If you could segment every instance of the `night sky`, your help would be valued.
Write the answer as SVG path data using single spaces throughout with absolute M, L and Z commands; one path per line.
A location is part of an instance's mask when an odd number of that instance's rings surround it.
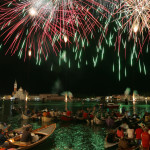
M 70 56 L 71 64 L 70 70 L 67 65 L 63 61 L 61 66 L 58 65 L 58 57 L 52 52 L 48 55 L 50 56 L 46 62 L 43 57 L 40 65 L 36 65 L 36 61 L 33 55 L 30 59 L 28 56 L 24 62 L 24 55 L 20 60 L 18 56 L 18 50 L 12 57 L 9 51 L 7 55 L 4 55 L 8 47 L 7 44 L 1 48 L 0 51 L 0 67 L 1 71 L 0 80 L 0 95 L 12 93 L 15 80 L 18 82 L 18 89 L 20 86 L 30 94 L 51 93 L 57 93 L 59 94 L 64 91 L 71 91 L 75 97 L 86 96 L 100 96 L 116 94 L 123 94 L 127 87 L 131 89 L 131 93 L 135 90 L 142 95 L 150 95 L 150 68 L 149 70 L 150 63 L 149 59 L 150 57 L 150 53 L 146 53 L 147 42 L 143 48 L 143 52 L 140 56 L 141 65 L 145 64 L 146 68 L 146 75 L 144 75 L 143 66 L 140 74 L 139 67 L 139 60 L 134 60 L 132 68 L 130 64 L 131 50 L 133 46 L 133 43 L 128 44 L 126 56 L 123 48 L 121 47 L 120 55 L 121 63 L 121 69 L 120 73 L 121 79 L 119 82 L 118 75 L 118 60 L 117 51 L 114 51 L 114 46 L 108 48 L 108 45 L 104 44 L 105 51 L 103 60 L 98 59 L 97 67 L 93 67 L 92 57 L 97 55 L 96 50 L 96 45 L 100 34 L 95 31 L 95 38 L 90 39 L 90 43 L 89 47 L 85 47 L 83 50 L 84 55 L 81 61 L 80 70 L 77 66 L 77 61 L 71 61 L 74 59 L 71 52 L 72 50 L 71 46 L 66 48 L 63 44 L 61 51 L 66 51 L 67 56 Z M 128 42 L 128 34 L 127 32 L 121 37 Z M 127 77 L 125 77 L 124 70 L 125 66 L 127 71 Z M 112 28 L 110 26 L 108 33 L 113 32 Z M 0 37 L 0 44 L 5 42 L 2 42 L 3 38 Z M 113 72 L 113 62 L 115 67 L 115 72 Z M 88 59 L 88 64 L 86 67 L 85 62 Z M 53 71 L 51 71 L 52 64 L 54 67 Z M 9 40 L 8 45 L 10 45 L 10 41 Z M 0 34 L 2 34 L 1 30 Z
M 56 67 L 52 72 L 50 68 L 49 62 L 42 61 L 40 66 L 35 65 L 35 60 L 27 58 L 25 63 L 23 59 L 19 59 L 16 55 L 12 56 L 11 57 L 8 53 L 5 57 L 3 49 L 0 56 L 0 65 L 1 71 L 0 86 L 1 84 L 0 93 L 3 94 L 10 94 L 13 90 L 14 81 L 16 80 L 18 84 L 18 88 L 21 86 L 24 90 L 28 90 L 29 94 L 50 93 L 60 93 L 67 90 L 72 92 L 74 96 L 78 97 L 79 96 L 97 96 L 117 94 L 123 94 L 127 87 L 131 88 L 131 93 L 133 90 L 137 90 L 139 94 L 150 95 L 150 75 L 148 71 L 146 77 L 144 74 L 140 74 L 137 65 L 135 64 L 136 67 L 128 67 L 127 71 L 127 75 L 126 79 L 123 74 L 120 82 L 118 79 L 118 74 L 112 72 L 112 66 L 111 62 L 109 63 L 110 59 L 112 56 L 108 53 L 109 56 L 105 58 L 103 62 L 99 63 L 101 64 L 96 67 L 88 66 L 81 67 L 80 69 L 74 68 L 69 69 L 64 67 Z M 147 59 L 146 66 L 150 65 Z

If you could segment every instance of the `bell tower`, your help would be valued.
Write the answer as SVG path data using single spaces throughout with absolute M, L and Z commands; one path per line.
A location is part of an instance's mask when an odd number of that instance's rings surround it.
M 17 90 L 17 83 L 15 79 L 14 88 L 14 92 L 18 91 Z

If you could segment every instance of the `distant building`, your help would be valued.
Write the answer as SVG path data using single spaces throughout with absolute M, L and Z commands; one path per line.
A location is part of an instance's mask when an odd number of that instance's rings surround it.
M 15 79 L 14 88 L 14 92 L 18 91 L 17 90 L 17 83 Z
M 13 97 L 21 100 L 25 100 L 26 96 L 28 96 L 28 92 L 22 89 L 22 87 L 20 87 L 17 91 L 17 83 L 15 80 L 14 86 L 14 90 L 12 94 Z
M 64 96 L 60 96 L 57 94 L 41 94 L 40 93 L 39 98 L 43 100 L 43 99 L 46 100 L 60 100 L 64 101 L 65 99 L 65 97 Z
M 41 100 L 39 96 L 40 95 L 29 95 L 28 98 L 28 100 L 40 101 Z
M 10 100 L 11 99 L 11 95 L 5 95 L 1 98 L 4 100 Z

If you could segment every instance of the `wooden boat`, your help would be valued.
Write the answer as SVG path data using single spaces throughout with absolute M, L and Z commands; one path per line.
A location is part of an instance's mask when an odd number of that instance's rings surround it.
M 99 119 L 95 116 L 93 120 L 94 122 L 94 124 L 99 125 L 103 124 L 105 122 Z
M 45 126 L 32 131 L 31 135 L 32 134 L 34 134 L 39 137 L 39 140 L 36 141 L 31 143 L 32 144 L 26 144 L 20 141 L 20 136 L 17 136 L 13 138 L 9 139 L 9 142 L 11 146 L 12 144 L 12 148 L 17 148 L 19 150 L 23 150 L 31 148 L 36 146 L 44 141 L 53 133 L 56 128 L 56 124 L 50 124 L 52 125 Z
M 21 117 L 23 120 L 28 120 L 30 117 L 24 114 L 22 114 Z
M 118 142 L 114 143 L 110 143 L 106 141 L 105 140 L 104 147 L 105 148 L 107 148 L 105 149 L 113 147 L 118 145 Z
M 53 119 L 52 118 L 48 117 L 42 117 L 42 122 L 49 122 Z
M 108 103 L 107 106 L 107 108 L 119 108 L 119 105 L 112 103 Z
M 4 132 L 8 132 L 6 131 L 10 128 L 11 124 L 5 125 L 1 123 L 0 124 L 0 129 L 4 130 L 2 131 Z
M 7 136 L 10 138 L 14 138 L 16 134 L 17 135 L 22 134 L 25 129 L 25 128 L 30 127 L 32 127 L 32 125 L 28 124 L 26 125 L 25 125 L 21 127 L 8 132 Z
M 140 146 L 133 146 L 127 149 L 125 150 L 139 150 Z M 117 150 L 121 150 L 123 149 L 117 148 Z
M 75 123 L 86 123 L 86 119 L 82 118 L 84 117 L 78 117 L 76 115 L 74 119 Z
M 73 117 L 69 117 L 69 116 L 62 115 L 60 118 L 61 121 L 72 121 L 73 119 Z

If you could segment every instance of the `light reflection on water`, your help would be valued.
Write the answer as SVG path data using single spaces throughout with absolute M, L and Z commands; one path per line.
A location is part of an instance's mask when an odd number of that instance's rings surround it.
M 77 124 L 65 123 L 57 122 L 57 127 L 55 131 L 50 137 L 47 141 L 35 148 L 32 149 L 35 150 L 103 150 L 104 148 L 104 142 L 106 131 L 105 127 L 99 126 L 89 126 L 85 124 Z M 7 122 L 7 123 L 12 125 L 12 129 L 20 127 L 25 124 L 32 124 L 34 130 L 35 129 L 41 127 L 41 125 L 45 125 L 40 122 L 33 122 L 25 120 L 21 120 L 20 117 L 21 114 L 12 116 L 11 108 L 14 106 L 17 107 L 22 107 L 20 108 L 24 109 L 24 102 L 20 102 L 17 106 L 15 103 L 15 105 L 11 102 L 4 102 L 0 101 L 0 105 L 2 106 L 2 109 L 0 109 L 0 121 L 3 122 Z M 57 109 L 63 111 L 65 107 L 65 103 L 63 102 L 49 102 L 42 104 L 44 103 L 38 102 L 28 102 L 28 108 L 33 109 L 41 110 L 47 107 L 49 109 Z M 117 110 L 120 111 L 122 107 L 126 107 L 124 108 L 131 113 L 131 114 L 136 113 L 142 116 L 143 116 L 145 111 L 149 112 L 150 110 L 150 105 L 146 105 L 141 103 L 136 103 L 135 105 L 129 104 L 130 105 L 125 105 L 121 104 L 119 109 Z M 68 109 L 75 111 L 83 107 L 86 109 L 86 107 L 92 108 L 97 102 L 87 102 L 83 105 L 78 102 L 73 104 L 72 103 L 68 103 Z

